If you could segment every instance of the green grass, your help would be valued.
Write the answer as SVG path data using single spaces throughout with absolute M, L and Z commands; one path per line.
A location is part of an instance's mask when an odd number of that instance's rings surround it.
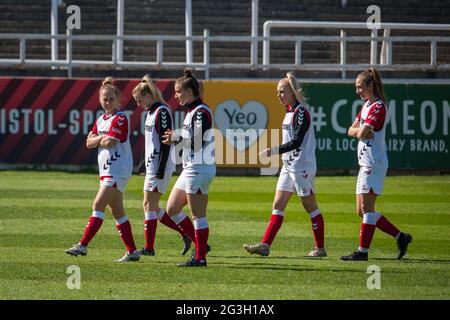
M 397 253 L 395 240 L 380 231 L 376 232 L 368 262 L 344 262 L 339 260 L 340 255 L 349 253 L 358 246 L 360 220 L 355 213 L 355 177 L 316 177 L 317 199 L 326 223 L 326 245 L 329 257 L 313 261 L 302 256 L 314 246 L 309 219 L 295 196 L 287 207 L 285 222 L 273 244 L 270 257 L 249 256 L 242 248 L 243 243 L 260 241 L 270 216 L 276 177 L 216 177 L 211 187 L 208 214 L 212 250 L 208 256 L 208 268 L 189 269 L 177 268 L 176 264 L 187 258 L 180 256 L 181 242 L 179 235 L 159 223 L 155 247 L 156 257 L 142 257 L 139 263 L 121 264 L 113 262 L 124 253 L 124 247 L 116 231 L 113 219 L 109 213 L 101 229 L 89 246 L 89 254 L 84 257 L 70 257 L 63 251 L 80 239 L 91 212 L 91 204 L 98 187 L 98 177 L 93 174 L 77 174 L 54 172 L 30 172 L 2 171 L 0 177 L 0 299 L 279 299 L 450 299 L 450 176 L 416 176 L 387 177 L 384 195 L 377 200 L 377 208 L 401 229 L 411 233 L 414 239 L 405 258 L 400 261 L 395 260 Z M 133 227 L 136 242 L 139 247 L 143 246 L 142 177 L 134 175 L 125 192 L 125 206 Z M 366 283 L 369 275 L 366 268 L 375 264 L 381 268 L 381 290 L 368 290 Z M 66 283 L 69 276 L 66 271 L 70 265 L 79 265 L 81 272 L 81 289 L 68 290 Z M 162 197 L 161 206 L 165 205 L 168 195 Z

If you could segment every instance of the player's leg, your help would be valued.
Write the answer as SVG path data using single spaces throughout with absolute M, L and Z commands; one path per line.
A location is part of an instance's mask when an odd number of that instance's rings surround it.
M 151 191 L 144 190 L 143 208 L 144 210 L 144 227 L 145 247 L 140 250 L 141 255 L 155 256 L 154 244 L 156 233 L 158 217 L 159 209 L 159 201 L 162 193 L 155 191 L 157 190 Z
M 112 214 L 116 221 L 116 227 L 120 235 L 122 241 L 126 247 L 127 253 L 120 259 L 116 261 L 120 262 L 138 261 L 140 256 L 139 252 L 136 247 L 132 232 L 132 228 L 128 217 L 125 213 L 123 202 L 123 193 L 117 188 L 109 188 L 108 192 L 113 194 L 112 199 L 107 203 L 110 209 Z M 120 188 L 122 190 L 125 188 Z
M 376 227 L 382 231 L 395 238 L 399 252 L 397 259 L 401 259 L 406 252 L 409 244 L 412 240 L 412 236 L 406 233 L 402 232 L 382 214 L 378 212 L 378 217 L 376 223 Z M 387 170 L 383 168 L 373 168 L 371 173 L 368 178 L 370 185 L 375 193 L 381 195 L 383 191 L 384 187 L 384 182 Z
M 356 194 L 356 212 L 358 216 L 363 217 L 362 205 L 363 199 L 361 194 Z
M 102 225 L 105 215 L 105 209 L 108 203 L 112 196 L 108 191 L 108 187 L 101 185 L 99 189 L 94 200 L 92 208 L 92 214 L 87 224 L 83 235 L 80 241 L 71 248 L 64 251 L 71 255 L 77 256 L 78 254 L 85 255 L 87 254 L 87 247 L 90 242 L 95 236 Z
M 318 207 L 315 195 L 315 186 L 314 182 L 315 174 L 315 169 L 305 169 L 298 172 L 290 174 L 294 182 L 295 189 L 300 198 L 302 205 L 311 218 L 311 228 L 315 242 L 315 248 L 306 255 L 310 257 L 323 257 L 327 256 L 324 246 L 324 220 L 321 211 Z
M 271 217 L 268 225 L 265 231 L 262 241 L 254 244 L 244 244 L 244 249 L 251 254 L 258 254 L 262 256 L 268 256 L 270 252 L 270 247 L 282 224 L 284 219 L 285 209 L 295 189 L 293 181 L 286 169 L 283 166 L 278 179 L 272 209 Z
M 185 191 L 180 185 L 185 183 L 179 179 L 183 176 L 181 174 L 172 190 L 167 201 L 166 212 L 168 215 L 181 230 L 189 237 L 192 242 L 195 242 L 195 231 L 192 222 L 189 217 L 185 215 L 182 211 L 183 207 L 187 204 L 187 196 Z
M 251 254 L 258 254 L 262 256 L 268 256 L 270 252 L 270 247 L 276 236 L 283 222 L 284 218 L 285 209 L 293 193 L 289 191 L 277 190 L 276 191 L 272 207 L 272 212 L 270 220 L 264 234 L 262 241 L 257 243 L 251 244 L 245 244 L 244 249 Z
M 198 174 L 195 172 L 187 173 L 185 177 L 185 189 L 187 200 L 195 231 L 195 248 L 189 260 L 177 266 L 186 267 L 206 266 L 206 255 L 209 250 L 208 242 L 209 234 L 209 226 L 206 213 L 207 211 L 209 186 L 215 175 L 215 168 L 210 169 L 205 169 Z
M 206 256 L 208 243 L 209 233 L 209 226 L 206 214 L 208 202 L 208 194 L 193 194 L 187 193 L 187 199 L 190 212 L 193 221 L 195 232 L 195 252 L 188 263 L 198 263 L 199 266 L 206 265 Z M 195 258 L 195 262 L 193 261 Z
M 270 246 L 274 240 L 274 239 L 282 225 L 284 219 L 285 209 L 293 193 L 289 191 L 276 190 L 272 208 L 272 212 L 271 219 L 266 230 L 262 243 L 266 244 Z
M 315 194 L 311 192 L 309 195 L 301 196 L 300 197 L 302 205 L 309 215 L 311 220 L 311 228 L 314 238 L 315 244 L 315 248 L 310 252 L 308 254 L 309 257 L 323 257 L 327 256 L 324 243 L 324 220 L 321 211 L 318 207 L 316 200 Z

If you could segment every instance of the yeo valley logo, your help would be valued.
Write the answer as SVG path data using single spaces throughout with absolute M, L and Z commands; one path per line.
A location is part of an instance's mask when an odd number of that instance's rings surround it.
M 215 112 L 215 121 L 218 128 L 229 143 L 233 145 L 240 152 L 247 149 L 258 140 L 259 137 L 267 127 L 268 120 L 268 116 L 266 107 L 257 101 L 248 101 L 241 107 L 237 101 L 233 100 L 226 100 L 218 105 Z

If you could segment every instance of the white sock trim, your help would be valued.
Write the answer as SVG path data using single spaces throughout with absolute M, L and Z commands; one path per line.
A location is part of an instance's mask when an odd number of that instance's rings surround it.
M 381 216 L 381 214 L 377 212 L 368 212 L 363 215 L 363 223 L 365 224 L 376 225 L 377 221 Z
M 98 211 L 93 211 L 92 214 L 92 216 L 100 219 L 104 220 L 105 214 L 104 212 Z
M 272 211 L 272 215 L 276 215 L 283 216 L 285 215 L 285 212 L 280 210 L 276 210 L 274 208 Z
M 145 212 L 145 220 L 154 220 L 158 218 L 157 213 L 156 211 L 151 211 L 149 212 Z
M 319 208 L 313 211 L 314 212 L 309 213 L 311 219 L 312 219 L 321 214 L 321 212 Z
M 125 216 L 119 219 L 114 220 L 116 221 L 116 225 L 120 225 L 126 222 L 127 220 L 128 222 L 128 217 L 126 214 Z
M 358 250 L 359 251 L 363 253 L 368 253 L 369 249 L 361 247 L 359 247 Z
M 158 211 L 157 216 L 158 220 L 162 220 L 161 219 L 164 215 L 166 211 L 164 211 L 166 210 L 161 208 L 159 212 Z
M 177 214 L 171 217 L 171 218 L 177 225 L 186 218 L 186 216 L 183 211 L 182 211 Z
M 194 228 L 195 230 L 204 229 L 208 228 L 208 222 L 206 217 L 201 217 L 203 218 L 198 218 L 193 220 Z

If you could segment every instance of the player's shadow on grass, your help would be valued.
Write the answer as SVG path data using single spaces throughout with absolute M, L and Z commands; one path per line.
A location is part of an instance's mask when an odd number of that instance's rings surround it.
M 219 265 L 225 268 L 231 269 L 250 270 L 250 269 L 255 270 L 277 270 L 281 271 L 312 272 L 316 272 L 320 269 L 313 267 L 307 267 L 304 265 L 277 264 L 263 263 L 253 263 L 245 264 L 239 263 L 241 264 L 225 263 Z M 340 269 L 333 268 L 331 269 L 327 268 L 326 270 L 330 272 L 343 272 L 360 273 L 361 271 L 356 268 L 352 269 L 346 268 L 338 268 Z M 407 273 L 407 271 L 391 270 L 385 273 L 394 274 L 400 274 Z
M 446 259 L 433 259 L 425 258 L 427 259 L 409 258 L 403 258 L 400 260 L 395 259 L 397 258 L 370 258 L 370 260 L 393 261 L 397 261 L 405 263 L 439 263 L 450 264 L 450 259 L 444 260 Z

